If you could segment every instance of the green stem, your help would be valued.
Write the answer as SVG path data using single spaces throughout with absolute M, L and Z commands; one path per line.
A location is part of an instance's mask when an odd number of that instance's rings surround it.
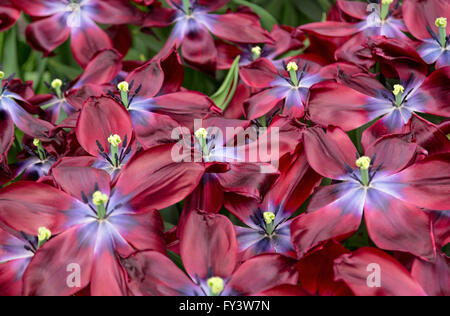
M 129 93 L 125 91 L 121 91 L 121 99 L 126 108 L 128 109 L 129 105 L 128 94 Z
M 296 87 L 297 87 L 299 83 L 298 80 L 297 71 L 293 70 L 289 71 L 291 80 Z
M 402 93 L 400 93 L 395 96 L 396 102 L 397 107 L 401 106 L 402 102 L 402 97 L 403 97 Z
M 384 20 L 386 19 L 389 13 L 390 4 L 382 4 L 381 13 L 381 19 Z
M 102 202 L 102 204 L 97 206 L 97 214 L 99 219 L 104 219 L 104 218 L 106 215 L 106 209 L 104 204 Z
M 204 138 L 200 139 L 199 140 L 200 145 L 202 149 L 202 151 L 204 156 L 209 156 L 210 153 L 207 145 L 206 139 L 202 139 Z
M 274 230 L 274 222 L 273 222 L 269 224 L 266 224 L 266 232 L 269 236 L 272 235 L 272 234 Z
M 440 38 L 441 46 L 444 48 L 446 48 L 446 28 L 442 27 L 439 27 Z
M 191 5 L 190 0 L 183 0 L 183 6 L 186 13 L 187 14 L 189 15 L 191 12 Z
M 369 182 L 369 169 L 360 169 L 362 183 L 366 186 L 368 186 Z
M 119 166 L 119 161 L 117 161 L 116 157 L 118 158 L 119 149 L 118 146 L 114 146 L 112 145 L 110 146 L 111 150 L 111 161 L 112 161 L 114 166 L 117 167 Z

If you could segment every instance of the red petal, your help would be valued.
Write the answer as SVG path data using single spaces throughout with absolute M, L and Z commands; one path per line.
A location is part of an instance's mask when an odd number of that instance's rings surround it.
M 138 296 L 178 296 L 188 294 L 188 289 L 194 285 L 192 281 L 168 258 L 160 253 L 153 251 L 144 251 L 136 254 L 121 261 L 128 272 L 129 281 L 128 286 L 133 295 Z
M 326 134 L 321 128 L 310 128 L 304 135 L 305 150 L 307 157 L 309 163 L 314 170 L 323 176 L 333 179 L 338 179 L 347 174 L 347 167 L 356 168 L 357 151 L 347 134 L 338 128 L 330 128 Z
M 365 218 L 368 231 L 371 238 L 377 246 L 383 249 L 409 252 L 417 256 L 429 259 L 433 259 L 435 255 L 434 244 L 432 237 L 430 218 L 428 214 L 413 205 L 403 202 L 381 191 L 369 190 L 367 194 L 367 198 L 365 206 Z
M 51 52 L 56 48 L 62 44 L 69 38 L 70 32 L 70 28 L 67 27 L 67 21 L 64 14 L 56 14 L 50 17 L 31 23 L 26 29 L 26 36 L 27 40 L 31 47 L 35 49 L 43 52 L 47 54 Z
M 4 225 L 13 229 L 18 232 L 22 231 L 33 236 L 37 235 L 39 227 L 46 227 L 51 230 L 53 234 L 59 233 L 61 221 L 61 211 L 68 210 L 76 201 L 68 195 L 54 188 L 44 184 L 29 182 L 17 182 L 2 189 L 0 193 L 0 217 Z
M 297 285 L 298 275 L 295 266 L 296 261 L 294 259 L 278 254 L 263 254 L 250 259 L 243 263 L 236 271 L 233 275 L 228 285 L 236 294 L 244 296 L 257 294 L 281 285 Z
M 193 163 L 174 162 L 172 155 L 173 145 L 163 145 L 145 151 L 140 154 L 130 161 L 122 171 L 117 183 L 116 188 L 124 195 L 133 195 L 131 203 L 133 207 L 136 211 L 143 212 L 146 210 L 159 210 L 174 204 L 182 200 L 195 189 L 204 173 L 204 168 L 201 164 Z
M 108 142 L 109 137 L 116 134 L 120 136 L 122 141 L 127 137 L 128 143 L 132 138 L 132 123 L 129 115 L 125 108 L 110 97 L 103 96 L 91 98 L 86 102 L 82 110 L 77 124 L 76 131 L 77 139 L 82 147 L 93 156 L 99 156 L 99 150 L 97 141 L 101 144 L 104 150 L 109 154 L 110 146 Z
M 426 294 L 420 286 L 411 276 L 407 270 L 390 256 L 379 250 L 372 248 L 362 248 L 351 254 L 346 254 L 339 258 L 335 262 L 335 271 L 336 279 L 344 281 L 351 288 L 355 295 L 362 296 L 425 296 Z M 372 279 L 373 270 L 371 265 L 376 264 L 380 267 L 381 279 L 381 287 L 372 287 L 368 286 L 368 281 Z
M 193 211 L 187 219 L 182 229 L 180 243 L 181 256 L 185 267 L 190 276 L 194 279 L 199 278 L 203 280 L 209 277 L 216 276 L 226 279 L 231 276 L 235 268 L 237 261 L 237 243 L 233 224 L 225 216 L 209 214 L 198 211 Z
M 436 261 L 433 263 L 422 261 L 424 260 L 416 259 L 414 261 L 411 272 L 412 277 L 419 282 L 428 295 L 433 296 L 450 296 L 450 258 L 442 253 L 437 255 Z

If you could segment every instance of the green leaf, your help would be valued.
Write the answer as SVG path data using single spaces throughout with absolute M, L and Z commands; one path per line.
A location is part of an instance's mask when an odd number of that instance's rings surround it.
M 315 21 L 321 21 L 323 12 L 327 12 L 326 11 L 323 6 L 326 1 L 308 0 L 303 0 L 301 1 L 294 1 L 294 3 L 301 12 L 311 19 Z
M 222 85 L 219 89 L 215 94 L 210 97 L 215 103 L 218 107 L 225 111 L 235 94 L 238 85 L 239 79 L 239 67 L 240 55 L 234 61 Z
M 3 45 L 3 61 L 2 59 L 3 70 L 7 77 L 11 75 L 11 74 L 15 73 L 17 77 L 20 77 L 20 69 L 18 64 L 17 53 L 17 31 L 15 26 L 6 32 L 6 33 Z
M 255 4 L 244 0 L 233 0 L 234 3 L 242 5 L 247 6 L 252 9 L 255 13 L 259 15 L 261 19 L 261 23 L 264 28 L 270 31 L 271 31 L 274 25 L 278 23 L 276 19 L 267 11 L 263 8 L 258 5 Z

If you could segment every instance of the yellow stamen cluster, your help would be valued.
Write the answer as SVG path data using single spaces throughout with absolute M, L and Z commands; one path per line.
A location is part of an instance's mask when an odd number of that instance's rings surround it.
M 204 128 L 200 128 L 195 132 L 195 137 L 196 135 L 197 139 L 206 139 L 208 135 L 208 133 L 206 129 Z
M 97 206 L 106 205 L 108 201 L 108 196 L 99 191 L 97 191 L 93 194 L 92 199 L 93 204 Z
M 129 92 L 129 83 L 125 81 L 123 81 L 119 83 L 117 87 L 118 87 L 118 89 L 122 92 Z
M 121 144 L 122 141 L 120 136 L 116 134 L 115 134 L 108 137 L 108 141 L 112 146 L 117 147 Z
M 262 51 L 261 47 L 257 46 L 256 46 L 251 49 L 253 50 L 251 50 L 255 57 L 260 57 L 262 52 Z
M 356 166 L 360 168 L 362 170 L 368 170 L 370 168 L 371 162 L 371 158 L 366 156 L 363 156 L 356 160 Z
M 62 80 L 58 79 L 56 79 L 52 81 L 51 85 L 53 89 L 57 89 L 61 88 L 62 84 L 63 84 Z
M 52 235 L 50 230 L 45 227 L 40 227 L 38 230 L 38 241 L 41 242 L 46 241 L 50 239 Z
M 275 215 L 273 212 L 264 212 L 263 215 L 264 219 L 266 223 L 266 224 L 271 225 L 274 220 L 276 216 Z
M 210 290 L 212 296 L 218 296 L 224 289 L 225 284 L 223 279 L 219 277 L 213 277 L 207 280 L 207 284 Z
M 442 28 L 446 28 L 447 26 L 447 19 L 448 18 L 440 17 L 436 19 L 435 24 L 437 27 Z
M 33 144 L 35 147 L 39 147 L 40 144 L 41 146 L 41 140 L 36 138 L 33 140 Z
M 5 77 L 5 73 L 2 71 L 0 71 L 0 80 L 4 78 Z
M 393 95 L 394 94 L 396 96 L 404 93 L 405 90 L 403 86 L 399 84 L 398 84 L 394 85 Z
M 298 70 L 298 66 L 296 62 L 289 62 L 287 66 L 287 71 L 291 72 L 292 71 L 296 71 Z
M 389 5 L 393 3 L 393 0 L 382 0 L 382 4 L 385 5 Z

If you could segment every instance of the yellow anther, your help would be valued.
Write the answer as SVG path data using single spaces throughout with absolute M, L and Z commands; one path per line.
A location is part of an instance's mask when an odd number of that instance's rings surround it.
M 125 81 L 123 81 L 119 83 L 117 87 L 118 87 L 118 89 L 122 92 L 129 92 L 129 83 Z
M 92 199 L 92 201 L 94 205 L 99 206 L 106 205 L 109 199 L 107 195 L 102 193 L 103 192 L 97 191 L 93 194 Z
M 0 71 L 0 80 L 4 78 L 5 77 L 5 73 L 2 71 Z
M 382 4 L 385 5 L 389 5 L 393 3 L 393 0 L 382 0 Z
M 275 215 L 273 212 L 264 212 L 263 215 L 265 221 L 268 225 L 272 224 L 276 216 Z
M 370 166 L 371 162 L 371 158 L 366 156 L 363 156 L 356 160 L 356 166 L 360 168 L 362 170 L 368 170 Z
M 56 79 L 52 81 L 51 85 L 53 89 L 59 89 L 62 85 L 63 84 L 62 80 L 58 79 Z
M 440 17 L 436 19 L 435 24 L 437 27 L 442 28 L 446 28 L 447 26 L 447 19 L 448 18 Z
M 39 242 L 43 242 L 48 240 L 50 239 L 52 235 L 50 230 L 45 227 L 40 227 L 38 230 L 38 240 Z
M 197 139 L 203 139 L 203 140 L 207 138 L 208 134 L 207 130 L 204 128 L 199 128 L 195 133 L 195 137 L 196 135 Z
M 223 279 L 219 277 L 213 277 L 207 280 L 207 284 L 210 290 L 211 295 L 216 296 L 218 296 L 224 289 L 225 284 Z
M 402 85 L 398 84 L 394 85 L 394 87 L 393 93 L 396 97 L 397 96 L 404 93 L 405 89 Z
M 33 144 L 35 147 L 39 147 L 41 144 L 41 140 L 36 138 L 33 140 Z
M 296 71 L 298 70 L 298 66 L 296 62 L 289 62 L 287 66 L 287 71 L 291 72 L 292 71 Z
M 259 58 L 261 55 L 262 51 L 261 47 L 257 46 L 256 46 L 251 49 L 251 50 L 255 58 Z
M 108 137 L 108 141 L 112 146 L 117 147 L 121 144 L 122 141 L 120 136 L 116 134 L 115 134 Z

